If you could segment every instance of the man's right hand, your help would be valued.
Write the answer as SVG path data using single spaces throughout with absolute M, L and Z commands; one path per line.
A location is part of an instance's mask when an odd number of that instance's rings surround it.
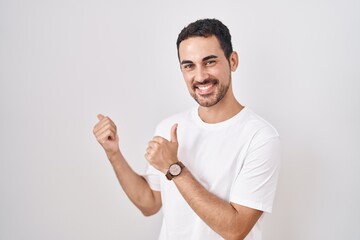
M 101 145 L 104 149 L 109 159 L 112 156 L 120 151 L 119 148 L 119 139 L 117 133 L 117 129 L 115 124 L 110 118 L 106 116 L 106 117 L 101 114 L 98 114 L 97 117 L 99 121 L 94 127 L 93 132 L 97 140 Z
M 116 125 L 114 123 L 110 118 L 99 114 L 98 116 L 99 122 L 94 127 L 93 132 L 97 140 L 104 149 L 110 162 L 111 163 L 120 184 L 130 199 L 140 210 L 145 216 L 149 216 L 158 212 L 162 205 L 161 196 L 160 192 L 152 190 L 144 177 L 134 172 L 125 159 L 120 151 Z

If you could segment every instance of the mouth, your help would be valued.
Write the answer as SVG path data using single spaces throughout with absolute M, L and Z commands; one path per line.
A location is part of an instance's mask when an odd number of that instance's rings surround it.
M 211 94 L 215 89 L 216 84 L 217 86 L 217 80 L 209 80 L 202 82 L 203 83 L 194 84 L 194 88 L 195 92 L 199 94 L 200 95 L 207 95 Z

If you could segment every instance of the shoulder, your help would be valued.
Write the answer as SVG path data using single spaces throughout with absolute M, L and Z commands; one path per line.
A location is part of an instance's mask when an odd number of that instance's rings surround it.
M 246 109 L 247 113 L 247 120 L 245 126 L 249 130 L 251 130 L 254 134 L 255 135 L 265 137 L 279 137 L 279 134 L 275 127 L 263 118 L 261 117 L 253 111 L 248 108 Z
M 270 134 L 270 135 L 279 136 L 279 134 L 273 125 L 271 124 L 263 118 L 261 117 L 253 111 L 251 109 L 247 108 L 247 127 L 256 129 L 261 131 L 262 132 Z

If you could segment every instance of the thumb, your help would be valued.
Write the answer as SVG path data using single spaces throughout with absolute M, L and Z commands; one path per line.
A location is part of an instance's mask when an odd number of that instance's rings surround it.
M 171 142 L 176 142 L 176 143 L 178 142 L 177 135 L 177 129 L 178 125 L 177 123 L 173 125 L 171 129 Z
M 98 114 L 97 117 L 100 122 L 103 118 L 105 118 L 105 116 L 101 114 Z

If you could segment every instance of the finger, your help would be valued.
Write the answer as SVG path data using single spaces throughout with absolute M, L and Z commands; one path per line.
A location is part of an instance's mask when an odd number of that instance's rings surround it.
M 101 114 L 98 114 L 97 117 L 100 122 L 103 118 L 105 118 L 105 116 Z
M 154 141 L 150 141 L 148 144 L 148 149 L 154 149 L 154 150 L 158 148 L 159 144 L 158 142 Z
M 160 144 L 164 142 L 164 141 L 168 141 L 162 137 L 158 136 L 157 136 L 153 137 L 153 139 L 149 142 L 154 142 Z
M 146 160 L 150 161 L 151 159 L 151 155 L 149 153 L 145 153 L 144 157 L 145 157 Z
M 99 121 L 94 127 L 93 131 L 95 132 L 98 131 L 99 128 L 103 128 L 102 127 L 110 122 L 110 119 L 106 118 L 107 117 L 102 118 L 102 117 L 98 117 Z M 101 120 L 99 119 L 101 118 Z
M 173 125 L 171 129 L 171 142 L 175 142 L 176 143 L 178 142 L 177 135 L 177 129 L 178 125 L 177 123 Z
M 108 117 L 104 117 L 101 121 L 96 124 L 93 130 L 94 133 L 98 132 L 100 129 L 107 128 L 111 127 L 115 129 L 115 132 L 117 128 L 114 122 L 109 118 Z
M 116 138 L 114 134 L 111 130 L 107 129 L 109 130 L 106 130 L 106 131 L 102 133 L 97 136 L 97 140 L 102 143 L 105 143 L 106 141 L 115 140 Z
M 117 130 L 115 125 L 109 123 L 107 124 L 102 126 L 98 126 L 98 128 L 93 130 L 95 131 L 94 132 L 95 136 L 99 136 L 101 135 L 108 130 L 109 130 L 115 134 L 116 134 Z

